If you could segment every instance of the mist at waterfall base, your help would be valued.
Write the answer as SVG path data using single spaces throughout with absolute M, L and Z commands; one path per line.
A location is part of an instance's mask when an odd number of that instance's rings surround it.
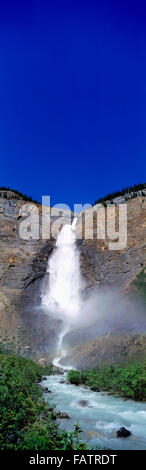
M 86 289 L 86 284 L 80 272 L 80 253 L 76 243 L 75 228 L 76 218 L 71 225 L 65 225 L 59 233 L 55 248 L 48 260 L 48 266 L 42 294 L 42 307 L 49 316 L 61 320 L 60 331 L 57 331 L 58 340 L 56 353 L 57 357 L 66 356 L 66 348 L 80 341 L 86 341 L 106 334 L 110 332 L 124 334 L 125 331 L 131 331 L 141 332 L 146 329 L 146 322 L 143 310 L 141 306 L 131 302 L 129 298 L 124 296 L 111 286 L 107 288 L 99 286 L 92 290 Z

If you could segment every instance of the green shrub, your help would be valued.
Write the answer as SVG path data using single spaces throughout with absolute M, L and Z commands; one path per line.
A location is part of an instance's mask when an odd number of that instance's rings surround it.
M 90 369 L 82 371 L 68 371 L 68 379 L 70 383 L 74 384 L 85 384 L 90 387 L 95 387 L 96 390 L 100 390 L 109 391 L 114 394 L 124 397 L 134 399 L 134 400 L 145 401 L 146 399 L 146 363 L 141 364 L 139 363 L 124 366 L 120 366 L 116 367 L 111 366 L 109 367 L 103 367 L 99 370 L 100 369 Z
M 47 450 L 52 449 L 79 449 L 86 448 L 86 444 L 80 442 L 79 436 L 81 431 L 77 425 L 72 433 L 67 433 L 66 431 L 60 430 L 56 418 L 55 410 L 49 412 L 49 404 L 44 403 L 42 389 L 39 385 L 42 375 L 51 373 L 51 365 L 44 368 L 31 360 L 22 357 L 10 352 L 8 353 L 1 352 L 0 357 L 0 450 L 9 449 Z
M 68 372 L 68 376 L 69 382 L 73 384 L 78 385 L 81 383 L 81 377 L 79 372 L 75 370 L 72 370 Z

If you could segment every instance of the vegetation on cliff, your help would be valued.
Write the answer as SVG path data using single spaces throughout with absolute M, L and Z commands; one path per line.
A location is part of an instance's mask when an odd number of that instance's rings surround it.
M 135 288 L 136 295 L 137 294 L 143 297 L 143 298 L 146 302 L 146 268 L 144 268 L 136 277 L 136 278 L 133 283 L 133 287 Z
M 118 190 L 112 193 L 107 194 L 106 196 L 102 198 L 97 198 L 99 199 L 95 200 L 94 205 L 100 203 L 104 203 L 108 200 L 110 201 L 115 198 L 124 196 L 128 193 L 133 193 L 134 198 L 136 196 L 138 191 L 146 190 L 146 183 L 140 183 L 129 187 L 123 188 L 122 190 Z
M 139 191 L 146 190 L 146 183 L 138 183 L 140 184 L 135 184 L 135 185 L 124 188 L 122 190 L 118 190 L 114 192 L 110 193 L 103 197 L 96 200 L 95 201 L 93 205 L 95 205 L 99 203 L 105 204 L 106 206 L 106 201 L 112 201 L 112 199 L 119 197 L 125 196 L 127 194 L 132 194 L 134 198 L 135 197 L 137 196 L 137 192 Z M 15 198 L 18 199 L 35 203 L 39 204 L 41 203 L 36 200 L 33 200 L 32 197 L 27 195 L 28 194 L 23 194 L 23 193 L 15 189 L 13 189 L 9 187 L 1 186 L 0 189 L 3 193 L 3 197 L 7 199 L 7 193 L 9 192 L 14 193 L 14 197 L 11 193 L 11 199 Z
M 11 189 L 10 187 L 1 186 L 3 187 L 0 187 L 0 193 L 2 190 L 3 194 L 3 198 L 6 199 L 8 198 L 8 192 L 14 193 L 14 196 L 12 193 L 10 199 L 16 198 L 14 199 L 20 199 L 26 201 L 35 203 L 40 204 L 37 200 L 33 200 L 31 196 L 29 196 L 26 194 L 24 194 L 19 191 L 15 189 Z
M 80 427 L 76 425 L 73 432 L 69 433 L 59 429 L 59 425 L 56 421 L 56 416 L 55 409 L 50 409 L 49 404 L 44 403 L 42 388 L 39 383 L 43 374 L 51 374 L 51 367 L 44 368 L 38 364 L 28 359 L 22 357 L 13 353 L 0 352 L 0 449 L 15 449 L 41 450 L 60 449 L 79 449 L 86 448 L 86 444 L 82 444 L 79 439 Z
M 146 362 L 140 363 L 126 365 L 115 367 L 114 366 L 91 369 L 81 371 L 71 370 L 68 373 L 68 378 L 69 382 L 76 385 L 83 384 L 88 386 L 97 391 L 107 391 L 113 394 L 127 398 L 140 401 L 146 401 Z

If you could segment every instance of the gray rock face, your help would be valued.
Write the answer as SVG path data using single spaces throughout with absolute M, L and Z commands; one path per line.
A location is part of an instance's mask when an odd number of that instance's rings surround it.
M 53 358 L 61 325 L 61 320 L 48 315 L 41 307 L 41 298 L 42 286 L 45 281 L 48 258 L 51 254 L 56 242 L 54 238 L 47 240 L 24 240 L 19 237 L 19 228 L 23 218 L 20 214 L 20 208 L 26 203 L 19 199 L 14 199 L 14 194 L 10 193 L 6 195 L 9 198 L 0 197 L 0 316 L 1 320 L 0 325 L 0 333 L 3 337 L 7 335 L 12 338 L 14 335 L 17 341 L 20 341 L 23 352 L 39 360 L 44 364 Z M 106 241 L 97 240 L 94 235 L 94 240 L 80 240 L 77 242 L 80 250 L 81 272 L 86 282 L 86 289 L 98 288 L 103 285 L 116 286 L 122 289 L 128 289 L 132 279 L 139 273 L 144 265 L 145 213 L 145 199 L 142 195 L 128 202 L 128 244 L 126 249 L 120 252 L 108 251 Z M 56 222 L 56 231 L 60 223 L 56 213 L 52 213 L 51 223 Z M 41 206 L 37 206 L 39 210 L 41 223 Z
M 101 239 L 97 239 L 97 219 L 93 217 L 93 240 L 85 239 L 85 233 L 84 218 L 79 217 L 76 230 L 78 235 L 81 231 L 82 226 L 83 239 L 77 242 L 81 253 L 80 258 L 82 274 L 86 281 L 86 287 L 89 288 L 97 287 L 101 285 L 115 286 L 121 289 L 128 289 L 131 282 L 146 264 L 146 252 L 145 248 L 146 226 L 146 197 L 137 196 L 137 198 L 129 200 L 127 203 L 127 247 L 121 250 L 109 250 L 108 246 L 109 240 L 106 234 L 104 241 Z M 91 218 L 86 218 L 86 233 L 88 234 L 91 222 Z M 116 231 L 118 228 L 118 208 L 116 208 Z
M 0 201 L 0 315 L 1 319 L 0 326 L 0 334 L 3 336 L 15 337 L 23 346 L 23 350 L 30 355 L 39 358 L 54 347 L 57 340 L 57 331 L 59 328 L 60 320 L 52 320 L 51 324 L 48 316 L 41 308 L 41 294 L 43 281 L 46 271 L 48 259 L 55 245 L 56 240 L 52 238 L 48 240 L 24 240 L 19 237 L 19 225 L 22 219 L 19 214 L 21 207 L 25 204 L 24 201 L 12 199 L 5 199 L 1 198 Z

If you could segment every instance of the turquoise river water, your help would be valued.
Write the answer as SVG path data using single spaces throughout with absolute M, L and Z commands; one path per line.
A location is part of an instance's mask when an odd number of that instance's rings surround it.
M 109 449 L 142 450 L 146 449 L 146 403 L 131 401 L 133 400 L 124 400 L 111 396 L 104 392 L 94 392 L 89 389 L 81 386 L 77 386 L 65 383 L 61 383 L 62 380 L 66 380 L 66 373 L 63 375 L 56 375 L 48 376 L 46 380 L 42 381 L 42 385 L 48 388 L 51 393 L 44 393 L 45 400 L 48 400 L 56 404 L 56 409 L 62 412 L 67 412 L 71 419 L 60 419 L 60 426 L 68 431 L 72 431 L 75 423 L 79 422 L 82 429 L 81 439 L 87 442 L 89 449 L 94 449 L 98 448 L 103 449 Z M 125 427 L 131 432 L 131 436 L 124 438 L 118 438 L 114 437 L 114 432 L 123 426 Z

